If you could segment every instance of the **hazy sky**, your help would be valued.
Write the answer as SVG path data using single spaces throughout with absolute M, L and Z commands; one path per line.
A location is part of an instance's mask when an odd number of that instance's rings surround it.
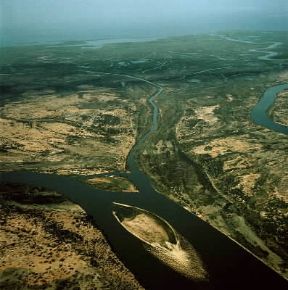
M 22 37 L 40 34 L 45 35 L 60 34 L 64 37 L 73 37 L 73 33 L 81 35 L 80 31 L 87 35 L 93 31 L 97 34 L 104 31 L 108 34 L 121 36 L 127 34 L 131 31 L 131 35 L 139 33 L 150 35 L 167 32 L 167 35 L 175 33 L 180 34 L 183 29 L 183 34 L 192 33 L 203 30 L 216 29 L 222 30 L 226 28 L 239 29 L 253 29 L 257 28 L 278 29 L 288 28 L 288 0 L 0 0 L 1 18 L 1 32 L 7 36 L 8 31 L 13 35 L 18 35 Z

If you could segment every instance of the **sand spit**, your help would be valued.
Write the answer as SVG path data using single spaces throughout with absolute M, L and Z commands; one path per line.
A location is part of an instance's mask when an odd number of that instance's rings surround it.
M 114 208 L 113 213 L 115 217 L 123 227 L 143 242 L 145 249 L 162 262 L 174 270 L 190 279 L 197 281 L 203 281 L 208 280 L 208 275 L 200 258 L 193 246 L 183 237 L 177 233 L 173 227 L 166 221 L 160 217 L 142 209 L 136 207 L 118 203 L 114 203 Z

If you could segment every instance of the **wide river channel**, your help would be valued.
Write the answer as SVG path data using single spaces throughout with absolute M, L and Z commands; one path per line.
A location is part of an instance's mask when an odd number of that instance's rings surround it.
M 135 275 L 138 280 L 145 288 L 158 290 L 167 289 L 217 289 L 221 290 L 252 289 L 287 290 L 288 282 L 242 247 L 197 217 L 153 189 L 150 180 L 139 168 L 136 157 L 140 152 L 141 146 L 158 127 L 158 116 L 159 110 L 153 99 L 162 91 L 161 87 L 154 85 L 157 91 L 148 99 L 153 114 L 151 128 L 136 144 L 129 154 L 127 163 L 130 173 L 128 177 L 139 189 L 139 193 L 113 192 L 99 190 L 72 177 L 43 174 L 31 172 L 17 172 L 1 173 L 1 183 L 22 183 L 45 187 L 60 192 L 72 201 L 80 205 L 94 220 L 97 227 L 102 230 L 114 251 L 123 262 Z M 204 264 L 209 274 L 209 282 L 197 282 L 187 278 L 169 268 L 145 250 L 142 242 L 121 226 L 112 214 L 113 202 L 121 203 L 139 207 L 155 214 L 163 218 L 191 243 L 198 253 Z M 259 124 L 288 135 L 287 127 L 276 124 L 271 121 L 267 122 L 267 111 L 274 101 L 278 92 L 288 88 L 287 84 L 273 87 L 267 90 L 260 101 L 252 112 L 252 119 Z

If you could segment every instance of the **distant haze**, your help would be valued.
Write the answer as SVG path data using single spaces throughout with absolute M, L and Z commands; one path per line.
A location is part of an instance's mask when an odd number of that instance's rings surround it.
M 108 38 L 163 37 L 171 35 L 180 35 L 223 30 L 288 30 L 288 0 L 153 0 L 0 0 L 0 34 L 2 44 L 9 44 L 25 42 L 39 42 L 69 40 L 78 40 Z

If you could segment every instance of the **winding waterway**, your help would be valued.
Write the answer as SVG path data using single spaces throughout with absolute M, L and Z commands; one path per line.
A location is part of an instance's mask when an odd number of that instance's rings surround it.
M 262 97 L 253 109 L 251 113 L 251 117 L 253 121 L 257 124 L 267 128 L 274 131 L 288 135 L 288 126 L 278 123 L 274 122 L 269 115 L 269 112 L 273 105 L 278 94 L 283 91 L 288 89 L 288 84 L 281 84 L 268 88 L 265 92 Z
M 159 109 L 154 99 L 162 92 L 162 88 L 158 85 L 139 78 L 135 78 L 153 86 L 157 91 L 148 98 L 152 112 L 152 121 L 150 129 L 139 139 L 129 154 L 127 163 L 130 171 L 129 178 L 139 189 L 139 193 L 129 193 L 102 191 L 84 183 L 75 178 L 55 175 L 30 172 L 19 172 L 1 173 L 1 183 L 22 183 L 46 187 L 62 193 L 72 201 L 80 205 L 88 214 L 92 216 L 98 228 L 102 230 L 116 254 L 135 275 L 142 285 L 148 289 L 217 289 L 221 290 L 246 289 L 286 289 L 288 282 L 236 243 L 209 225 L 164 196 L 155 191 L 149 179 L 139 168 L 136 158 L 142 145 L 153 133 L 157 132 Z M 145 250 L 142 242 L 123 228 L 114 217 L 112 213 L 113 201 L 138 207 L 158 215 L 164 219 L 193 245 L 204 264 L 209 274 L 209 282 L 197 282 L 180 275 L 154 257 Z M 274 97 L 275 90 L 267 90 L 263 97 L 267 95 Z M 260 103 L 257 110 L 261 108 L 265 112 L 266 108 Z
M 273 86 L 267 89 L 264 93 L 260 100 L 252 110 L 251 115 L 252 120 L 257 124 L 267 128 L 276 132 L 282 133 L 288 135 L 288 126 L 278 123 L 274 122 L 269 115 L 269 112 L 273 105 L 278 94 L 283 91 L 288 89 L 288 85 L 287 83 L 281 84 Z M 258 57 L 259 60 L 270 61 L 277 61 L 277 59 L 273 59 L 280 54 L 273 50 L 282 45 L 282 42 L 273 42 L 270 44 L 260 49 L 249 49 L 249 52 L 264 53 L 264 55 Z M 234 38 L 223 35 L 217 35 L 226 40 L 234 42 L 244 43 L 248 44 L 259 45 L 260 43 L 239 39 Z M 278 59 L 278 61 L 283 61 L 283 59 Z M 264 42 L 263 45 L 267 45 Z
M 105 235 L 116 254 L 135 275 L 141 284 L 148 289 L 217 289 L 221 290 L 264 289 L 287 289 L 287 281 L 272 270 L 239 245 L 212 227 L 171 200 L 155 191 L 149 178 L 141 171 L 136 157 L 141 153 L 141 147 L 158 128 L 159 109 L 155 100 L 164 90 L 161 86 L 145 79 L 128 75 L 121 75 L 124 77 L 137 80 L 153 87 L 155 91 L 148 99 L 152 114 L 150 128 L 138 140 L 128 155 L 127 166 L 130 173 L 126 176 L 139 188 L 139 193 L 114 192 L 99 190 L 73 177 L 62 176 L 23 171 L 4 173 L 0 173 L 0 183 L 22 183 L 46 187 L 59 192 L 63 194 L 72 201 L 78 204 L 93 218 L 96 225 Z M 146 251 L 142 242 L 122 227 L 112 214 L 114 202 L 135 206 L 155 214 L 164 219 L 195 248 L 209 274 L 209 282 L 198 282 L 184 277 L 167 266 Z M 254 122 L 278 132 L 288 134 L 288 127 L 275 123 L 268 117 L 267 113 L 279 92 L 288 88 L 288 84 L 283 84 L 268 89 L 253 110 L 251 116 Z M 263 60 L 270 60 L 276 54 L 265 50 L 266 56 L 262 57 Z M 236 41 L 230 37 L 229 41 Z M 276 48 L 271 46 L 266 49 Z

